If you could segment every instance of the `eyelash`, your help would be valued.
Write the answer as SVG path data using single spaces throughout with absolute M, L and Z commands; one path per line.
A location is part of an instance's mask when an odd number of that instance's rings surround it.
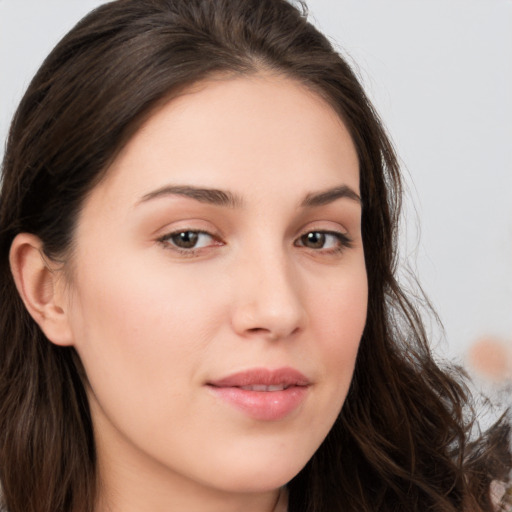
M 224 245 L 218 237 L 206 231 L 191 229 L 182 229 L 164 235 L 157 240 L 167 249 L 177 252 L 182 255 L 189 257 L 193 257 L 207 247 Z M 308 249 L 304 242 L 311 235 L 321 235 L 324 239 L 325 244 L 325 237 L 334 237 L 337 241 L 337 246 L 332 248 L 325 249 L 321 248 L 308 248 L 314 252 L 321 252 L 324 254 L 338 254 L 342 252 L 346 249 L 352 247 L 352 239 L 346 234 L 338 231 L 320 230 L 311 230 L 304 233 L 295 240 L 294 246 L 299 247 L 304 247 Z M 214 243 L 201 247 L 192 247 L 186 248 L 180 247 L 171 239 L 185 234 L 199 237 L 202 235 L 209 236 Z
M 342 252 L 346 249 L 352 247 L 352 241 L 350 237 L 346 234 L 341 232 L 325 230 L 312 230 L 305 233 L 298 238 L 294 243 L 295 246 L 302 247 L 306 247 L 303 243 L 304 239 L 311 235 L 320 235 L 325 238 L 328 237 L 334 237 L 337 241 L 337 246 L 327 249 L 321 248 L 317 248 L 325 254 L 337 254 Z M 315 251 L 318 250 L 316 249 L 309 248 Z
M 167 234 L 159 238 L 158 242 L 162 244 L 167 249 L 175 251 L 182 255 L 189 257 L 193 257 L 203 249 L 212 245 L 223 245 L 219 238 L 206 231 L 193 229 L 182 229 Z M 187 248 L 179 247 L 176 243 L 172 241 L 173 238 L 185 234 L 192 234 L 198 237 L 202 235 L 210 237 L 215 243 L 211 243 L 204 247 L 193 247 Z

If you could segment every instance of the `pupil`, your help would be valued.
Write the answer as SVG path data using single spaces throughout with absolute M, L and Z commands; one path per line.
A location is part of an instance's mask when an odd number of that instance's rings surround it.
M 198 234 L 194 232 L 188 231 L 186 232 L 182 232 L 177 234 L 173 236 L 173 242 L 178 246 L 182 248 L 190 248 L 194 247 L 197 243 L 198 238 Z
M 316 232 L 312 232 L 307 234 L 303 237 L 303 243 L 307 246 L 313 248 L 322 248 L 325 244 L 325 235 L 322 233 Z

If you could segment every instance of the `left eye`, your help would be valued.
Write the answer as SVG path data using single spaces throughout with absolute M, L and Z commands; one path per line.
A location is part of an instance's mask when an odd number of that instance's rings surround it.
M 313 249 L 337 249 L 350 244 L 347 236 L 341 233 L 321 231 L 311 231 L 299 237 L 295 245 L 297 245 Z
M 189 230 L 187 230 L 168 234 L 160 240 L 170 244 L 180 249 L 197 249 L 209 246 L 213 241 L 213 236 L 206 232 Z

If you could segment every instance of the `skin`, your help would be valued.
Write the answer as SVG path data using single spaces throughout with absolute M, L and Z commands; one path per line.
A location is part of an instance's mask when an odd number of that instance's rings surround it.
M 101 488 L 97 510 L 167 512 L 171 510 L 263 512 L 273 510 L 279 489 L 300 471 L 327 435 L 346 398 L 366 317 L 367 285 L 361 234 L 361 204 L 353 197 L 332 197 L 324 204 L 304 206 L 304 198 L 344 186 L 359 195 L 359 165 L 354 145 L 340 118 L 320 97 L 288 78 L 262 75 L 204 82 L 160 108 L 133 137 L 86 200 L 76 230 L 74 248 L 65 272 L 51 272 L 52 292 L 40 291 L 40 303 L 51 303 L 59 318 L 52 323 L 31 311 L 53 343 L 74 345 L 82 360 L 89 380 L 88 392 L 96 438 Z M 310 381 L 304 401 L 286 417 L 275 421 L 256 420 L 213 394 L 206 383 L 254 367 L 274 369 L 287 366 L 301 371 Z M 37 264 L 37 240 L 20 237 L 14 245 L 13 267 L 20 289 L 30 296 L 30 267 Z M 161 192 L 167 186 L 219 189 L 234 196 L 234 204 L 217 204 L 180 194 Z M 196 248 L 177 248 L 178 232 L 199 231 Z

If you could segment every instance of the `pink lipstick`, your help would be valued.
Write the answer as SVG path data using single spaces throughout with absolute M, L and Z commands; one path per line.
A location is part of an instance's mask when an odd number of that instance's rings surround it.
M 259 368 L 233 374 L 215 381 L 207 382 L 208 386 L 213 393 L 224 401 L 232 405 L 254 419 L 262 421 L 276 421 L 284 418 L 298 408 L 305 399 L 311 383 L 303 374 L 292 368 L 287 367 L 274 370 Z

